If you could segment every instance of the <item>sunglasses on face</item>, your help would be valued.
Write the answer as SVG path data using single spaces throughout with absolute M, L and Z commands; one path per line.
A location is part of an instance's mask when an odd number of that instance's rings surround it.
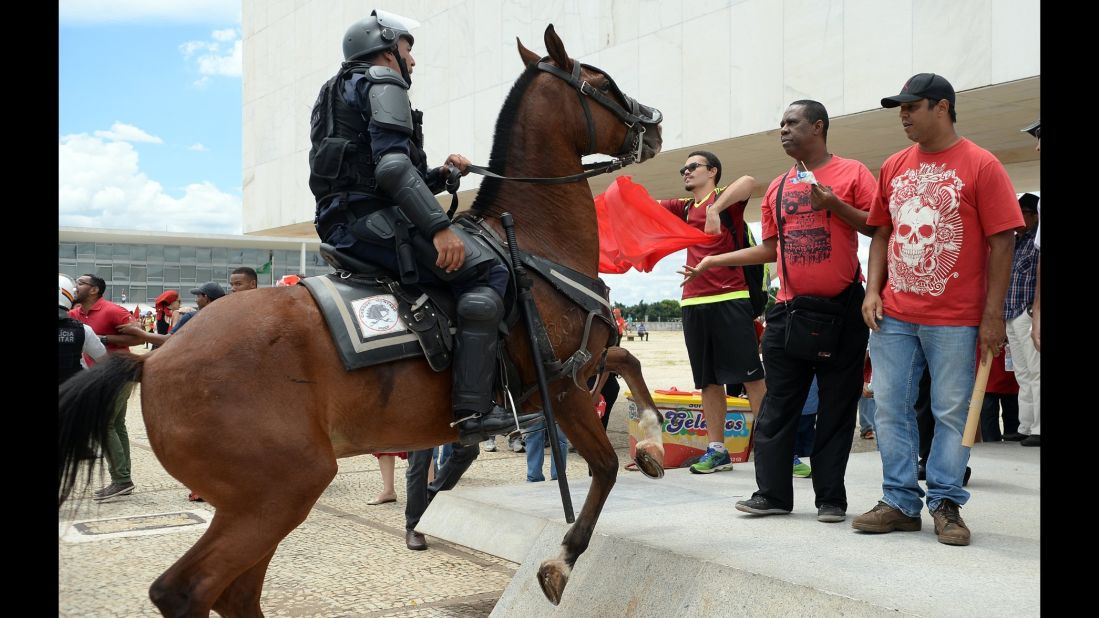
M 693 172 L 699 167 L 703 167 L 708 168 L 713 167 L 705 163 L 693 162 L 686 165 L 679 170 L 680 175 L 685 175 L 688 173 Z

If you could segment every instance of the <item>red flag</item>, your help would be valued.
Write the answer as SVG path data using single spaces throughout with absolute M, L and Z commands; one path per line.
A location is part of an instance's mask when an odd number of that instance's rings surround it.
M 683 220 L 662 207 L 650 196 L 643 186 L 633 183 L 630 176 L 620 176 L 601 194 L 595 197 L 600 245 L 599 273 L 625 274 L 631 267 L 643 272 L 651 272 L 656 263 L 665 256 L 695 244 L 713 242 L 713 237 L 689 225 Z

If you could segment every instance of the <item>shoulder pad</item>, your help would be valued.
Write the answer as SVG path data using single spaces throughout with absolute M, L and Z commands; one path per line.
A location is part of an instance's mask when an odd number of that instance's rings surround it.
M 413 135 L 413 122 L 410 102 L 407 91 L 403 85 L 396 85 L 392 83 L 372 83 L 369 89 L 370 122 L 389 130 L 395 131 L 409 135 Z
M 372 83 L 397 85 L 407 90 L 409 86 L 403 79 L 400 74 L 389 67 L 375 65 L 370 67 L 366 74 L 367 79 Z

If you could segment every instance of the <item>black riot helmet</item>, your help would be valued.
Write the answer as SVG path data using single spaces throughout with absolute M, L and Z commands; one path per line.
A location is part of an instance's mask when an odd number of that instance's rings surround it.
M 406 37 L 411 44 L 415 40 L 408 30 L 419 25 L 416 21 L 383 11 L 374 10 L 370 16 L 355 23 L 346 32 L 343 38 L 343 49 L 345 61 L 360 60 L 377 52 L 391 49 L 395 51 L 400 37 Z

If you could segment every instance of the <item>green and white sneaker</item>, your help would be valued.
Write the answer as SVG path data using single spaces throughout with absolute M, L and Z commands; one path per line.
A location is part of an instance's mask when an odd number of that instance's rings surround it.
M 690 466 L 691 473 L 698 474 L 709 474 L 714 472 L 732 470 L 733 466 L 728 451 L 718 452 L 712 448 L 708 448 L 705 454 L 700 458 L 698 462 Z
M 793 469 L 792 467 L 793 477 L 800 478 L 806 478 L 810 477 L 812 472 L 810 466 L 802 462 L 799 458 L 795 457 L 793 461 Z

